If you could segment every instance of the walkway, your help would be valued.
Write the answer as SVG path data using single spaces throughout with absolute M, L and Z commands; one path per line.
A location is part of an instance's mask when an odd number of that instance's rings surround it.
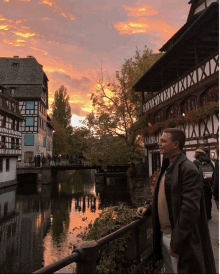
M 219 273 L 219 248 L 218 244 L 219 238 L 219 214 L 216 205 L 215 201 L 212 198 L 212 219 L 209 223 L 210 234 L 212 243 L 214 256 L 215 260 L 216 268 L 217 273 Z

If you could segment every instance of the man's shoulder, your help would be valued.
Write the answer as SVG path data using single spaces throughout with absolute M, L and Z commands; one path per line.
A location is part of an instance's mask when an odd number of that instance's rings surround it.
M 195 162 L 193 162 L 186 157 L 186 158 L 183 162 L 182 160 L 181 167 L 183 169 L 185 169 L 189 171 L 190 170 L 195 172 L 198 173 L 198 170 L 195 164 L 193 163 Z

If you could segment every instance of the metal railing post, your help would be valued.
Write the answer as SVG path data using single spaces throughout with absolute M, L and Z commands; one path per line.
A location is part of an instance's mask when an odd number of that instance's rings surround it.
M 81 259 L 77 261 L 76 273 L 96 273 L 96 262 L 99 255 L 98 245 L 96 241 L 92 240 L 94 241 L 90 241 L 82 243 L 79 247 L 82 251 L 83 249 L 83 255 Z

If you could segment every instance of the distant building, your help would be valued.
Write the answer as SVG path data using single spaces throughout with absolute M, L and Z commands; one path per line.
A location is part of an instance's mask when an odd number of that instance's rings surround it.
M 17 183 L 16 178 L 16 167 L 18 156 L 22 155 L 21 154 L 21 125 L 23 118 L 19 111 L 18 102 L 8 93 L 4 87 L 0 85 L 0 188 L 7 186 L 14 185 Z
M 30 157 L 33 157 L 39 154 L 44 155 L 50 154 L 52 157 L 52 125 L 51 125 L 47 115 L 48 105 L 48 79 L 42 67 L 33 56 L 27 56 L 27 58 L 19 58 L 19 56 L 15 56 L 12 58 L 0 57 L 0 82 L 6 87 L 8 91 L 15 99 L 19 101 L 19 109 L 25 120 L 23 121 L 21 129 L 22 133 L 22 141 L 21 145 L 22 151 L 22 161 L 28 162 Z
M 147 71 L 133 87 L 136 92 L 142 92 L 142 98 L 143 112 L 148 114 L 148 126 L 145 133 L 145 141 L 146 157 L 149 164 L 149 174 L 152 175 L 155 171 L 160 170 L 162 160 L 159 151 L 158 143 L 164 128 L 171 127 L 177 127 L 183 129 L 186 135 L 186 143 L 183 151 L 192 162 L 194 159 L 194 153 L 196 149 L 201 148 L 211 157 L 215 155 L 215 146 L 217 146 L 219 141 L 219 115 L 218 111 L 219 91 L 219 5 L 218 1 L 208 0 L 190 0 L 191 5 L 187 21 L 162 47 L 160 51 L 165 52 L 161 58 Z M 155 94 L 146 101 L 144 95 L 150 94 Z M 192 110 L 197 110 L 197 114 L 193 114 Z

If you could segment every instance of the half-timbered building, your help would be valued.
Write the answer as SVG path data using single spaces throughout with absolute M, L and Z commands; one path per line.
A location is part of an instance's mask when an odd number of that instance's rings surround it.
M 14 98 L 19 101 L 19 109 L 24 118 L 21 129 L 22 133 L 22 161 L 28 162 L 30 157 L 33 157 L 39 154 L 46 156 L 48 152 L 47 149 L 47 134 L 48 120 L 47 116 L 48 102 L 48 79 L 42 67 L 33 56 L 27 56 L 27 58 L 19 58 L 18 56 L 14 56 L 14 58 L 6 58 L 4 57 L 0 58 L 0 81 L 7 89 Z M 52 145 L 50 148 L 50 154 L 52 154 Z M 51 134 L 50 138 L 52 138 Z
M 183 129 L 186 135 L 186 143 L 184 149 L 185 154 L 190 160 L 194 161 L 194 151 L 199 148 L 205 150 L 209 156 L 213 156 L 215 152 L 215 147 L 218 143 L 219 129 L 218 103 L 219 99 L 219 5 L 218 1 L 206 0 L 192 0 L 188 3 L 191 4 L 187 21 L 159 50 L 165 54 L 145 73 L 133 87 L 136 92 L 142 92 L 143 113 L 148 112 L 148 126 L 145 133 L 145 139 L 146 157 L 149 163 L 149 175 L 160 168 L 162 159 L 158 147 L 158 143 L 164 127 L 177 127 Z
M 19 111 L 18 102 L 8 93 L 4 87 L 0 85 L 0 188 L 17 184 L 16 177 L 16 167 L 18 156 L 22 155 L 21 154 L 21 126 L 23 118 Z

